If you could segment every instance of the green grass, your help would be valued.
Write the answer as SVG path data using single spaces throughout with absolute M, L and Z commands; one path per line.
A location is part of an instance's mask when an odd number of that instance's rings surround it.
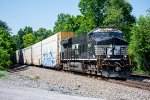
M 141 70 L 134 70 L 133 72 L 134 74 L 138 74 L 149 75 L 150 73 L 150 72 Z
M 0 78 L 5 77 L 7 75 L 2 71 L 0 71 Z
M 35 79 L 40 79 L 40 76 L 35 76 Z

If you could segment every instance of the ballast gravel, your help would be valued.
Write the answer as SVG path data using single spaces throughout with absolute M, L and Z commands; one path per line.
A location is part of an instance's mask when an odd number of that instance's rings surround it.
M 38 80 L 31 78 L 27 76 L 21 76 L 13 74 L 14 73 L 4 72 L 8 75 L 6 76 L 8 77 L 0 78 L 0 100 L 105 100 L 103 99 L 88 97 L 86 97 L 73 91 L 70 89 L 65 87 L 53 85 L 51 85 L 48 83 Z
M 8 87 L 11 86 L 15 86 L 37 88 L 44 89 L 44 90 L 57 92 L 65 94 L 70 95 L 89 97 L 93 97 L 101 99 L 110 100 L 150 100 L 150 91 L 125 86 L 108 82 L 101 80 L 95 79 L 88 77 L 77 75 L 70 73 L 63 72 L 57 71 L 51 69 L 41 68 L 33 66 L 32 66 L 23 65 L 18 68 L 14 69 L 15 70 L 11 72 L 7 72 L 8 76 L 8 77 L 0 79 L 0 86 L 3 84 L 9 84 Z

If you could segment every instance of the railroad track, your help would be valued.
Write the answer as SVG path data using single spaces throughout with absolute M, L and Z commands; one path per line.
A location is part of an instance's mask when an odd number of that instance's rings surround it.
M 145 82 L 137 80 L 131 79 L 125 79 L 113 78 L 109 78 L 93 75 L 89 75 L 84 73 L 74 72 L 69 72 L 70 73 L 78 75 L 80 75 L 91 78 L 100 80 L 113 83 L 123 85 L 130 87 L 138 88 L 141 89 L 150 91 L 150 83 L 149 82 Z M 67 72 L 68 73 L 68 71 L 64 71 L 62 72 Z
M 150 79 L 150 75 L 146 75 L 138 74 L 132 74 L 131 77 L 137 78 L 141 78 Z
M 100 80 L 109 82 L 122 85 L 126 85 L 125 86 L 137 88 L 150 91 L 150 83 L 149 82 L 145 82 L 132 79 L 126 79 L 128 80 L 124 79 L 110 78 L 102 77 L 93 75 L 83 74 L 85 73 L 73 72 L 68 72 L 70 73 L 77 74 L 75 75 L 80 75 L 91 78 Z M 65 70 L 64 72 L 66 72 Z
M 124 81 L 118 80 L 114 80 L 110 79 L 110 80 L 107 81 L 113 83 L 114 83 L 127 86 L 130 87 L 138 88 L 141 89 L 150 91 L 150 83 L 146 82 L 141 82 L 133 80 L 128 80 Z

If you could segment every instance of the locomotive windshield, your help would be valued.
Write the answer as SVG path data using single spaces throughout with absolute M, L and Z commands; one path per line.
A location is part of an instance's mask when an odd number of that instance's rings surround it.
M 105 33 L 100 32 L 97 32 L 93 33 L 92 37 L 95 38 L 101 38 L 102 39 L 109 38 L 113 37 L 122 38 L 122 33 L 116 32 L 103 32 Z

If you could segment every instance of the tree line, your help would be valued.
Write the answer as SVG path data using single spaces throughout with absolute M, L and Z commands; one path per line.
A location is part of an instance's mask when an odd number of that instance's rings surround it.
M 28 26 L 26 26 L 18 31 L 17 35 L 15 35 L 11 36 L 11 30 L 4 21 L 0 21 L 0 54 L 1 60 L 6 60 L 2 62 L 0 62 L 0 68 L 3 68 L 3 66 L 9 66 L 10 62 L 9 58 L 13 55 L 13 51 L 27 47 L 36 43 L 58 32 L 62 31 L 66 32 L 70 31 L 75 33 L 78 36 L 89 31 L 99 27 L 109 27 L 116 28 L 122 31 L 124 38 L 125 39 L 129 42 L 128 53 L 129 51 L 129 56 L 134 65 L 133 70 L 138 73 L 150 73 L 150 13 L 149 9 L 148 12 L 147 16 L 141 16 L 137 19 L 131 14 L 132 10 L 132 6 L 125 0 L 80 0 L 79 5 L 78 3 L 79 10 L 80 8 L 81 15 L 74 16 L 67 14 L 61 13 L 59 14 L 57 19 L 53 28 L 53 32 L 52 30 L 48 30 L 44 28 L 40 28 L 36 31 L 33 31 L 32 27 Z
M 42 28 L 42 27 L 37 30 L 38 31 L 33 31 L 32 27 L 28 26 L 25 26 L 25 28 L 22 28 L 18 31 L 17 35 L 14 35 L 12 36 L 13 40 L 14 45 L 15 43 L 15 48 L 16 50 L 25 48 L 26 47 L 30 46 L 38 42 L 43 40 L 44 39 L 45 39 L 50 36 L 54 34 L 53 33 L 51 30 L 46 30 L 48 29 Z

